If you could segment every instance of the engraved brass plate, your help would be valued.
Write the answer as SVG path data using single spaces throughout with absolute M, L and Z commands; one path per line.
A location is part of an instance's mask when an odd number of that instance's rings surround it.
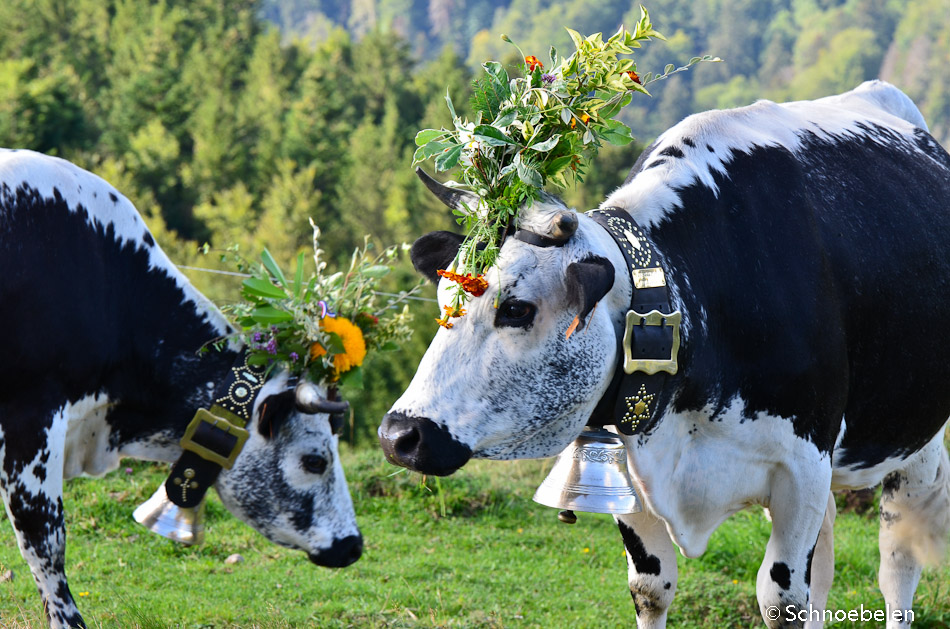
M 181 448 L 194 452 L 204 459 L 217 464 L 226 469 L 231 469 L 236 459 L 249 435 L 248 431 L 231 423 L 225 419 L 214 415 L 206 409 L 198 409 L 193 419 L 188 426 L 180 442 Z M 214 451 L 200 444 L 193 441 L 194 436 L 201 423 L 206 423 L 235 437 L 236 442 L 229 456 L 225 457 Z
M 656 288 L 666 286 L 665 274 L 662 268 L 657 267 L 651 268 L 635 268 L 631 271 L 633 283 L 637 289 Z
M 638 371 L 651 375 L 663 371 L 674 375 L 678 369 L 677 357 L 680 344 L 680 326 L 683 315 L 678 311 L 668 314 L 664 314 L 656 310 L 643 314 L 631 310 L 627 312 L 625 330 L 623 340 L 624 362 L 623 367 L 626 375 Z M 657 359 L 653 358 L 639 359 L 634 359 L 632 355 L 633 328 L 642 324 L 652 326 L 668 326 L 672 328 L 672 339 L 671 354 L 669 359 Z

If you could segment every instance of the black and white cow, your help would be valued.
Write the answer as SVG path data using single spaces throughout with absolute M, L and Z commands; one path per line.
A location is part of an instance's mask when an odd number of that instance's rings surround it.
M 765 505 L 774 524 L 756 582 L 760 610 L 768 626 L 799 626 L 825 606 L 833 575 L 834 489 L 871 487 L 882 482 L 879 582 L 889 609 L 888 627 L 906 626 L 923 558 L 941 548 L 950 528 L 950 465 L 943 439 L 950 403 L 950 157 L 929 135 L 919 111 L 903 93 L 884 82 L 868 82 L 849 93 L 813 101 L 781 104 L 763 101 L 744 108 L 693 115 L 664 133 L 644 152 L 625 183 L 602 205 L 627 211 L 651 240 L 665 268 L 673 307 L 683 313 L 679 369 L 656 399 L 656 421 L 626 439 L 631 473 L 647 508 L 640 514 L 617 517 L 629 560 L 629 581 L 640 627 L 663 627 L 676 589 L 675 544 L 687 558 L 703 554 L 713 531 L 731 514 L 752 504 Z M 450 474 L 472 457 L 502 459 L 545 457 L 558 453 L 581 431 L 618 369 L 618 338 L 634 289 L 619 247 L 599 223 L 548 198 L 525 211 L 519 228 L 542 234 L 577 217 L 576 233 L 560 246 L 542 247 L 512 237 L 506 240 L 484 296 L 468 301 L 468 314 L 437 333 L 409 387 L 382 422 L 378 436 L 390 461 L 425 473 Z M 428 274 L 451 261 L 460 240 L 445 232 L 423 237 L 413 247 L 417 269 Z M 566 338 L 565 331 L 579 312 L 584 319 L 595 304 L 584 329 Z M 439 299 L 447 300 L 447 280 L 442 280 Z M 452 203 L 458 191 L 447 191 L 442 198 Z
M 28 151 L 2 150 L 0 154 L 0 328 L 5 336 L 0 348 L 0 491 L 23 557 L 29 563 L 52 627 L 85 626 L 65 580 L 63 480 L 82 475 L 98 476 L 117 467 L 121 456 L 172 462 L 183 452 L 178 442 L 197 409 L 209 407 L 216 384 L 229 373 L 242 348 L 234 344 L 222 352 L 196 353 L 208 341 L 232 331 L 223 315 L 187 281 L 158 247 L 132 204 L 104 180 L 66 161 Z M 301 412 L 286 373 L 269 379 L 257 395 L 248 429 L 251 435 L 231 469 L 223 469 L 215 485 L 226 508 L 276 544 L 305 551 L 315 564 L 345 567 L 360 557 L 362 543 L 328 415 Z

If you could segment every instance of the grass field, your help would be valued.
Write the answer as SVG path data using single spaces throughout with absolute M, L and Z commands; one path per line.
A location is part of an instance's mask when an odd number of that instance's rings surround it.
M 80 479 L 67 484 L 68 572 L 71 588 L 90 627 L 154 628 L 295 627 L 635 627 L 635 615 L 626 584 L 626 565 L 619 534 L 610 516 L 581 514 L 573 527 L 557 523 L 556 512 L 529 500 L 551 461 L 493 462 L 475 461 L 452 477 L 427 481 L 386 464 L 378 450 L 343 451 L 343 457 L 366 545 L 362 560 L 344 570 L 331 570 L 310 565 L 303 553 L 278 548 L 228 514 L 214 495 L 209 505 L 205 545 L 195 548 L 182 547 L 149 533 L 131 520 L 131 512 L 164 480 L 165 466 L 133 462 L 103 479 Z M 771 526 L 759 510 L 738 513 L 717 531 L 706 554 L 700 559 L 680 559 L 679 589 L 669 620 L 669 627 L 761 627 L 753 584 Z M 830 609 L 883 608 L 877 585 L 877 521 L 874 509 L 868 514 L 840 513 L 836 529 L 836 581 L 830 597 Z M 41 605 L 25 562 L 20 558 L 10 525 L 4 516 L 0 526 L 0 574 L 12 569 L 15 578 L 0 584 L 0 627 L 43 627 Z M 915 628 L 950 628 L 950 567 L 945 563 L 939 568 L 926 571 L 917 592 Z M 224 564 L 230 554 L 240 553 L 246 561 L 235 565 Z M 873 626 L 844 622 L 832 626 Z

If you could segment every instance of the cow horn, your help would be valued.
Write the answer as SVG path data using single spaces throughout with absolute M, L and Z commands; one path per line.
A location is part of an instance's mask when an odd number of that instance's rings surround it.
M 416 173 L 428 189 L 444 204 L 449 208 L 468 213 L 474 211 L 478 203 L 478 197 L 469 192 L 452 188 L 441 183 L 430 176 L 420 167 L 417 167 Z
M 578 219 L 576 213 L 572 211 L 565 211 L 560 213 L 551 221 L 550 238 L 561 244 L 565 243 L 572 237 L 576 231 L 578 226 Z
M 333 414 L 346 412 L 349 408 L 349 403 L 345 401 L 333 401 L 323 398 L 320 394 L 319 388 L 311 382 L 304 380 L 300 380 L 296 386 L 295 393 L 296 405 L 299 411 L 309 414 L 320 413 L 324 413 Z

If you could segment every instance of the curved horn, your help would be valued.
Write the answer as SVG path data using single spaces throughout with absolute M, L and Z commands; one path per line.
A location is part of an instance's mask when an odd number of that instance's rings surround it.
M 478 197 L 469 192 L 452 188 L 439 182 L 427 174 L 421 167 L 417 167 L 416 173 L 428 189 L 444 204 L 450 208 L 469 213 L 474 211 L 478 203 Z
M 576 231 L 578 226 L 578 218 L 575 212 L 571 211 L 565 211 L 560 213 L 551 221 L 550 232 L 550 238 L 556 241 L 560 244 L 566 243 L 573 235 Z
M 300 411 L 308 414 L 321 413 L 333 414 L 346 412 L 349 408 L 349 403 L 345 401 L 333 401 L 322 398 L 319 389 L 316 385 L 311 382 L 304 380 L 300 380 L 296 386 L 295 391 L 296 406 Z

